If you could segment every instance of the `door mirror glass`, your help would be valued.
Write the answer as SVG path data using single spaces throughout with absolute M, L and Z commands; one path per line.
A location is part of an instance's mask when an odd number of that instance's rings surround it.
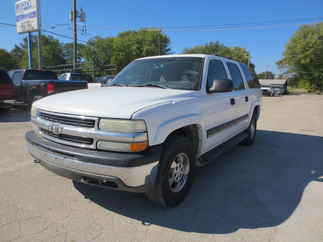
M 232 80 L 228 79 L 225 79 L 221 80 L 212 80 L 214 81 L 210 83 L 212 84 L 207 88 L 207 92 L 209 93 L 218 92 L 231 92 L 233 89 L 233 84 Z

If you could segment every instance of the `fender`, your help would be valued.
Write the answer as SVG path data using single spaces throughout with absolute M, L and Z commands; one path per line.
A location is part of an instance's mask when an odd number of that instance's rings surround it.
M 172 119 L 164 121 L 165 122 L 160 123 L 156 130 L 151 143 L 155 144 L 154 145 L 163 143 L 171 133 L 178 129 L 191 125 L 198 125 L 201 129 L 200 120 L 200 115 L 197 113 L 190 113 L 184 115 L 178 116 Z

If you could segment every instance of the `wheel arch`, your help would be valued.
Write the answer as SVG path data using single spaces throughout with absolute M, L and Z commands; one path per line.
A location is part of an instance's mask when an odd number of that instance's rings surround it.
M 255 114 L 256 116 L 256 120 L 258 120 L 260 116 L 260 105 L 255 105 L 254 109 L 253 110 L 252 115 Z
M 203 137 L 202 128 L 199 124 L 195 123 L 193 124 L 187 125 L 173 130 L 169 135 L 165 138 L 164 143 L 166 143 L 170 140 L 177 136 L 180 136 L 188 138 L 192 143 L 194 151 L 194 155 L 195 154 L 197 158 L 201 151 Z

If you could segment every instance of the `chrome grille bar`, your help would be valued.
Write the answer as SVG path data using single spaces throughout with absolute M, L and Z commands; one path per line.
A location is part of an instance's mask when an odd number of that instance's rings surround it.
M 106 141 L 126 143 L 132 143 L 145 141 L 148 137 L 146 132 L 140 133 L 121 133 L 109 132 L 98 129 L 99 118 L 93 117 L 89 117 L 56 113 L 49 112 L 47 111 L 39 110 L 36 117 L 32 117 L 31 120 L 36 131 L 43 137 L 54 142 L 67 145 L 91 149 L 96 149 L 96 145 L 97 141 Z M 94 123 L 93 127 L 89 127 L 77 126 L 75 124 L 75 120 L 79 122 L 81 120 L 92 120 Z M 59 130 L 52 130 L 53 126 L 59 126 Z M 53 117 L 56 119 L 46 119 L 46 117 Z M 70 121 L 74 122 L 73 124 L 70 124 L 69 120 Z M 67 120 L 69 122 L 62 123 Z
M 39 117 L 42 119 L 57 123 L 74 126 L 79 127 L 94 128 L 95 124 L 95 120 L 93 119 L 86 118 L 80 117 L 74 117 L 62 115 L 53 114 L 40 111 L 39 113 Z

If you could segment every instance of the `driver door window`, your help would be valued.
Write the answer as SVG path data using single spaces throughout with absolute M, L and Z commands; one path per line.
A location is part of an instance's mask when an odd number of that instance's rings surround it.
M 223 63 L 219 60 L 212 60 L 209 62 L 209 66 L 207 80 L 207 89 L 211 86 L 214 80 L 221 80 L 228 79 L 228 77 Z

